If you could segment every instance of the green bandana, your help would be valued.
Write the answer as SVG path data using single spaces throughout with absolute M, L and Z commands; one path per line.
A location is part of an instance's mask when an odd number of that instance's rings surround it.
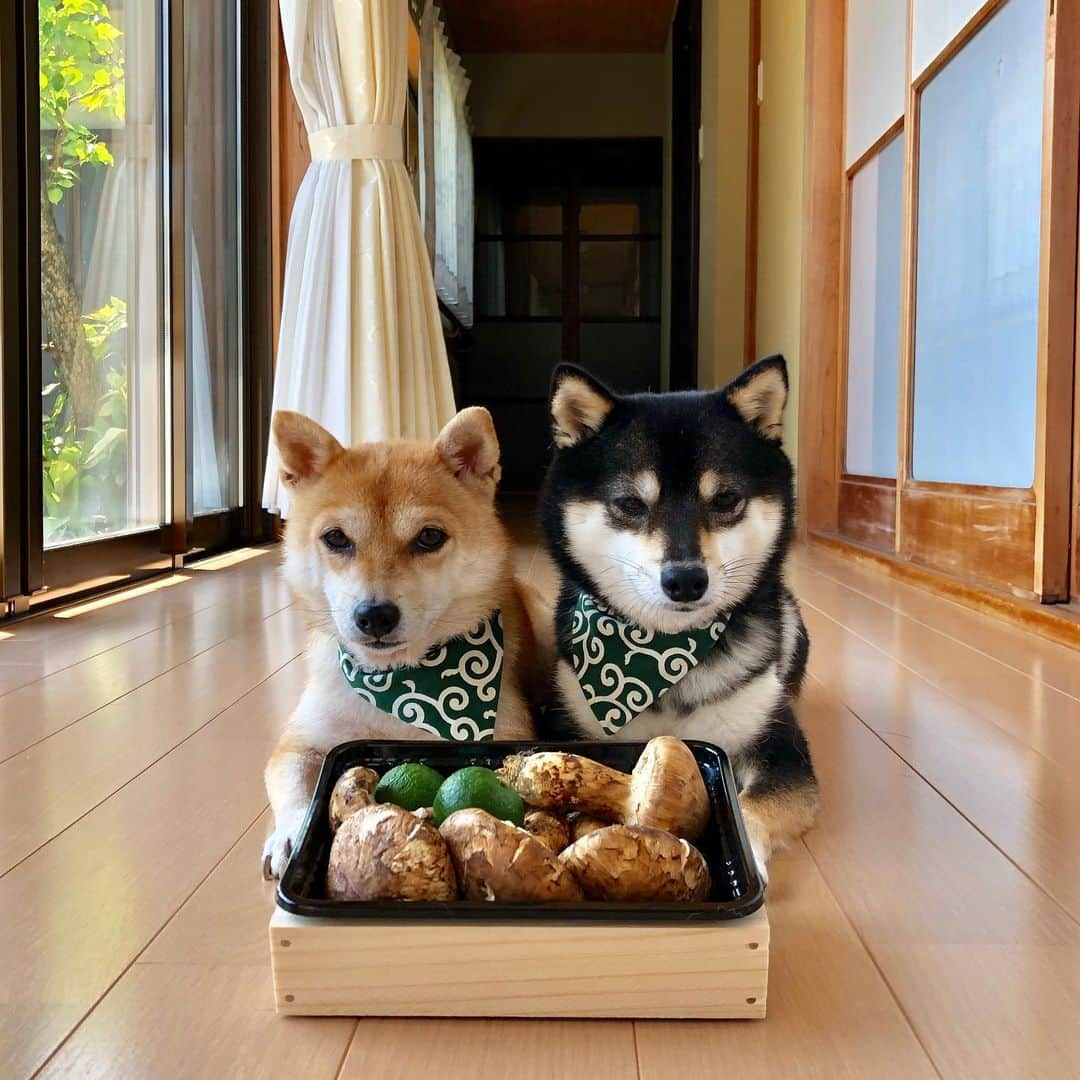
M 339 644 L 339 663 L 346 682 L 363 698 L 377 708 L 437 737 L 455 741 L 490 740 L 494 735 L 504 656 L 501 612 L 496 611 L 469 633 L 434 646 L 416 665 L 382 670 L 365 670 L 345 648 Z
M 700 662 L 716 643 L 727 624 L 719 619 L 703 629 L 671 634 L 644 629 L 624 620 L 586 593 L 581 592 L 574 610 L 571 631 L 571 657 L 573 668 L 586 701 L 606 735 L 615 734 L 633 718 L 653 705 Z

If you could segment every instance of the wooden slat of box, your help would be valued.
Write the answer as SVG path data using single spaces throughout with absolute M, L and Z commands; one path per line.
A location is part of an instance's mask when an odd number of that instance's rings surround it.
M 292 1015 L 703 1018 L 759 1018 L 765 1016 L 770 928 L 764 907 L 746 919 L 707 923 L 632 924 L 529 922 L 431 922 L 307 919 L 276 909 L 269 925 L 277 1011 Z

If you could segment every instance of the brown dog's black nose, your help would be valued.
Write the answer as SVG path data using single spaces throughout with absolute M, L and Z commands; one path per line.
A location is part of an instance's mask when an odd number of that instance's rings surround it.
M 690 563 L 673 563 L 662 567 L 660 582 L 664 592 L 671 600 L 678 602 L 695 602 L 703 596 L 708 586 L 708 572 L 702 565 Z
M 362 634 L 378 639 L 388 634 L 399 624 L 401 616 L 399 608 L 392 603 L 387 602 L 359 603 L 354 612 L 355 625 Z

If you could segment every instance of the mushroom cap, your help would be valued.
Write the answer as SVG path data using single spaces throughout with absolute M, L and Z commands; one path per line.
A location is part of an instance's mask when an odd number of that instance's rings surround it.
M 703 833 L 712 815 L 710 798 L 695 757 L 690 749 L 680 740 L 672 736 L 658 736 L 648 742 L 632 772 L 630 808 L 625 820 L 627 824 L 638 824 L 663 830 L 685 838 L 694 839 Z
M 556 854 L 562 851 L 571 841 L 570 831 L 566 820 L 558 815 L 545 810 L 530 810 L 525 813 L 523 824 L 524 829 L 534 836 L 550 850 Z
M 709 870 L 701 853 L 686 841 L 661 830 L 641 825 L 614 825 L 591 832 L 561 853 L 560 860 L 572 873 L 589 899 L 635 902 L 679 902 L 700 901 L 707 898 L 711 887 Z
M 393 804 L 376 804 L 358 810 L 345 819 L 335 835 L 331 847 L 327 877 L 327 897 L 340 900 L 363 900 L 384 899 L 442 901 L 457 898 L 457 885 L 453 864 L 445 843 L 437 830 L 411 813 Z
M 480 809 L 461 809 L 448 816 L 439 829 L 452 855 L 463 895 L 468 899 L 507 902 L 539 902 L 582 899 L 582 892 L 570 872 L 560 863 L 558 856 L 531 834 Z
M 373 793 L 379 779 L 378 773 L 366 767 L 358 766 L 346 770 L 337 780 L 332 791 L 329 807 L 329 817 L 331 830 L 336 832 L 344 820 L 357 810 L 375 803 Z

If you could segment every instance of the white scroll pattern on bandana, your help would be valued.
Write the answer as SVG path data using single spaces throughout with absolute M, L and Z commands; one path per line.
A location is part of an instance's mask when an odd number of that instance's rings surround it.
M 580 593 L 574 610 L 571 627 L 571 661 L 586 701 L 604 732 L 609 735 L 615 734 L 633 718 L 650 707 L 699 664 L 724 631 L 726 623 L 719 619 L 703 629 L 671 634 L 649 630 L 626 621 L 586 593 Z
M 365 670 L 345 648 L 339 644 L 339 663 L 345 679 L 355 692 L 375 707 L 436 737 L 456 741 L 491 740 L 494 736 L 504 658 L 502 612 L 496 611 L 469 633 L 435 646 L 415 665 L 379 670 Z

